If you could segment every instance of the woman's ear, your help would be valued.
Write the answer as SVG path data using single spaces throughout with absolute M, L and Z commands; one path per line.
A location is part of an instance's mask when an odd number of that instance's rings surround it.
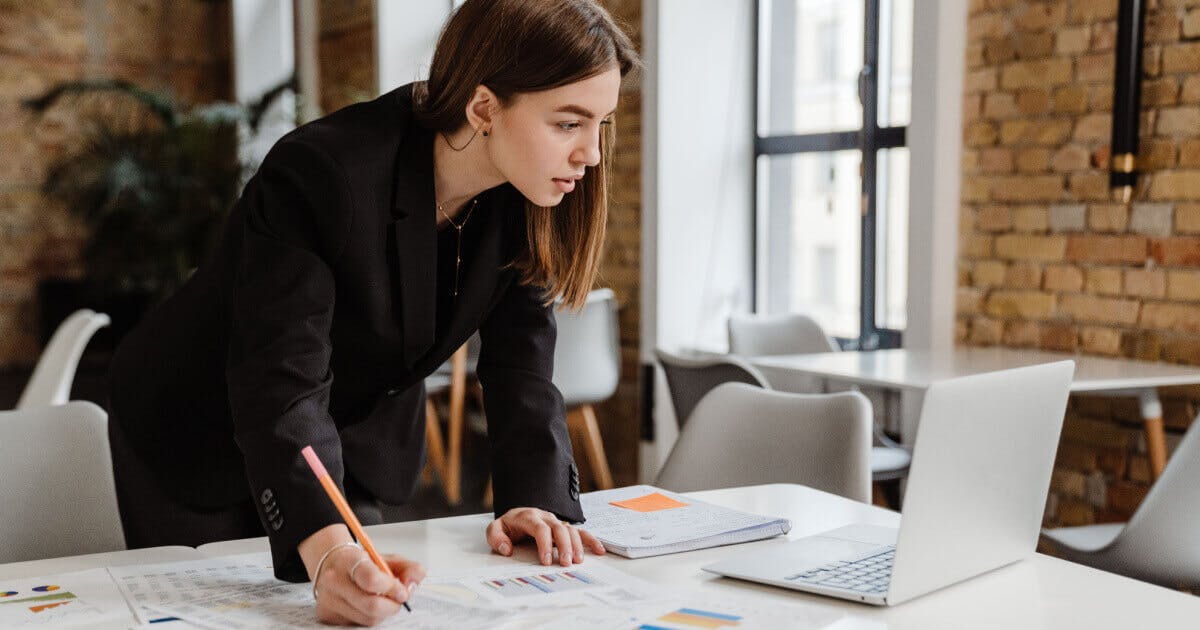
M 481 131 L 490 130 L 493 123 L 493 118 L 499 107 L 498 97 L 487 87 L 483 85 L 478 85 L 471 99 L 467 104 L 465 112 L 468 124 L 473 128 Z

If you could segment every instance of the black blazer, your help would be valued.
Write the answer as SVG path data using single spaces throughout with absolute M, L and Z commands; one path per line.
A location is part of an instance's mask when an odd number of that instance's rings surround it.
M 539 288 L 521 285 L 509 263 L 525 248 L 523 198 L 509 183 L 483 192 L 474 213 L 484 224 L 477 249 L 465 261 L 457 304 L 445 335 L 435 339 L 436 225 L 433 183 L 433 133 L 412 118 L 411 83 L 369 102 L 351 106 L 290 132 L 272 148 L 231 212 L 221 244 L 177 293 L 148 315 L 117 349 L 110 371 L 110 404 L 135 450 L 159 476 L 166 491 L 184 504 L 212 507 L 232 505 L 250 496 L 270 537 L 277 574 L 286 579 L 307 579 L 295 547 L 303 538 L 341 519 L 299 453 L 310 443 L 337 482 L 350 475 L 379 500 L 405 503 L 419 477 L 424 455 L 424 380 L 478 329 L 483 340 L 478 366 L 488 416 L 496 514 L 518 506 L 539 507 L 575 523 L 583 520 L 562 397 L 551 381 L 556 330 L 552 308 L 543 305 Z

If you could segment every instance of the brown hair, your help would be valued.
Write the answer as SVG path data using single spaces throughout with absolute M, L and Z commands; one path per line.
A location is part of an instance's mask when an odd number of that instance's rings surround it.
M 641 68 L 641 61 L 630 39 L 595 0 L 468 0 L 455 11 L 441 31 L 431 65 L 429 79 L 414 86 L 414 111 L 421 124 L 438 131 L 451 133 L 466 123 L 465 109 L 479 84 L 493 90 L 503 107 L 517 94 L 552 89 L 594 76 L 616 65 L 622 77 Z M 537 206 L 526 200 L 525 207 L 528 248 L 514 263 L 521 274 L 521 282 L 545 288 L 547 303 L 559 297 L 570 308 L 581 307 L 594 282 L 605 235 L 610 149 L 615 139 L 614 125 L 606 125 L 600 139 L 601 160 L 595 168 L 588 168 L 574 191 L 555 208 Z

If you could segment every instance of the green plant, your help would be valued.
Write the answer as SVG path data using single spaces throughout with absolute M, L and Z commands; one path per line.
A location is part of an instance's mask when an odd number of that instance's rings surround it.
M 141 291 L 161 298 L 179 286 L 206 254 L 253 165 L 242 163 L 237 152 L 242 135 L 254 132 L 271 102 L 290 87 L 290 82 L 280 85 L 251 106 L 219 102 L 181 110 L 170 98 L 123 81 L 97 80 L 64 83 L 23 104 L 39 117 L 55 106 L 71 105 L 83 127 L 73 147 L 49 165 L 43 187 L 44 195 L 61 202 L 87 225 L 91 233 L 83 254 L 91 284 L 101 291 Z

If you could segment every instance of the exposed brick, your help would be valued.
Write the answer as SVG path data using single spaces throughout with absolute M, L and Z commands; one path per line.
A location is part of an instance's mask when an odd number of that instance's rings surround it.
M 1043 60 L 1014 62 L 1004 67 L 1001 72 L 1000 85 L 1005 89 L 1036 88 L 1068 84 L 1072 79 L 1072 61 L 1068 58 L 1052 58 Z
M 1153 479 L 1148 457 L 1135 455 L 1130 457 L 1127 472 L 1128 481 L 1149 484 Z
M 970 287 L 958 287 L 956 295 L 956 312 L 960 315 L 976 315 L 982 313 L 984 298 L 986 291 Z
M 988 260 L 976 262 L 971 272 L 971 284 L 976 287 L 985 288 L 1001 286 L 1004 282 L 1007 266 L 1002 261 Z
M 1166 274 L 1162 269 L 1129 269 L 1125 270 L 1124 286 L 1126 295 L 1150 298 L 1162 298 L 1166 293 Z
M 998 138 L 998 132 L 995 124 L 985 121 L 977 121 L 967 125 L 964 131 L 964 143 L 968 146 L 975 147 L 986 146 L 994 144 Z
M 1051 232 L 1069 232 L 1084 231 L 1086 224 L 1086 206 L 1082 204 L 1058 204 L 1049 207 L 1049 221 Z
M 960 254 L 967 258 L 989 258 L 992 254 L 992 237 L 986 234 L 971 232 L 973 233 L 963 233 L 960 237 Z
M 1200 238 L 1192 237 L 1173 237 L 1162 239 L 1156 239 L 1150 243 L 1150 252 L 1152 256 L 1158 263 L 1171 266 L 1194 265 L 1200 264 Z
M 981 94 L 964 94 L 962 114 L 964 123 L 978 120 L 981 116 L 983 99 Z
M 1109 178 L 1107 174 L 1093 171 L 1076 173 L 1069 176 L 1069 189 L 1072 197 L 1077 200 L 1086 201 L 1104 201 L 1110 199 Z
M 1189 204 L 1177 204 L 1175 212 L 1175 228 L 1178 233 L 1200 233 L 1200 204 L 1191 203 Z
M 1193 73 L 1200 72 L 1200 43 L 1182 43 L 1162 47 L 1162 72 L 1169 74 L 1182 73 Z
M 1090 166 L 1091 159 L 1090 152 L 1084 147 L 1077 145 L 1067 145 L 1057 150 L 1051 158 L 1050 166 L 1054 171 L 1064 173 L 1086 169 Z
M 1116 19 L 1118 0 L 1075 0 L 1071 4 L 1070 20 L 1074 23 L 1084 23 Z
M 1186 38 L 1195 38 L 1200 37 L 1200 9 L 1194 9 L 1187 12 L 1182 22 L 1182 36 Z
M 1041 288 L 1042 278 L 1042 271 L 1040 266 L 1036 264 L 1021 262 L 1016 262 L 1009 266 L 1006 271 L 1005 278 L 1005 286 L 1018 289 L 1037 289 Z
M 1185 77 L 1181 90 L 1179 99 L 1181 103 L 1188 104 L 1200 103 L 1200 76 L 1194 75 Z
M 1003 345 L 1010 347 L 1032 347 L 1037 345 L 1040 337 L 1040 326 L 1039 322 L 1026 320 L 1013 320 L 1006 323 L 1002 339 Z
M 1039 236 L 1010 234 L 1000 236 L 995 239 L 995 246 L 997 257 L 1010 260 L 1059 261 L 1063 259 L 1067 249 L 1067 241 L 1065 237 L 1059 236 Z
M 1096 295 L 1106 295 L 1111 296 L 1122 295 L 1122 272 L 1121 268 L 1105 267 L 1095 267 L 1087 269 L 1085 287 L 1087 292 Z
M 1072 261 L 1096 263 L 1126 263 L 1143 264 L 1147 257 L 1147 239 L 1140 236 L 1073 235 L 1069 237 L 1066 255 L 1067 259 Z
M 1169 139 L 1162 139 L 1152 138 L 1140 143 L 1137 159 L 1138 169 L 1143 172 L 1166 169 L 1176 165 L 1176 143 Z M 1097 164 L 1099 168 L 1108 168 L 1107 158 L 1103 165 Z
M 1089 90 L 1083 85 L 1067 85 L 1054 90 L 1051 102 L 1052 110 L 1059 113 L 1081 113 L 1089 110 Z
M 1078 347 L 1078 333 L 1073 325 L 1053 322 L 1043 324 L 1040 330 L 1039 347 L 1044 350 L 1066 352 L 1074 352 Z
M 1093 327 L 1085 327 L 1080 330 L 1080 343 L 1082 351 L 1086 353 L 1113 356 L 1119 356 L 1121 352 L 1121 346 L 1122 336 L 1120 331 L 1109 328 Z
M 1108 53 L 1098 53 L 1100 54 L 1082 55 L 1075 59 L 1075 81 L 1085 83 L 1112 82 L 1114 74 L 1114 66 L 1112 55 Z
M 1106 474 L 1111 477 L 1119 478 L 1124 477 L 1128 463 L 1129 455 L 1128 450 L 1107 448 L 1098 450 L 1098 461 L 1099 473 Z
M 984 317 L 977 317 L 972 320 L 970 328 L 970 340 L 973 345 L 993 345 L 997 343 L 1001 340 L 1003 325 L 1001 321 Z
M 1163 135 L 1195 134 L 1200 127 L 1200 106 L 1181 106 L 1183 107 L 1165 108 L 1158 110 L 1157 125 L 1156 133 Z
M 1029 176 L 1002 176 L 994 178 L 992 182 L 992 197 L 999 201 L 1057 201 L 1063 197 L 1063 178 L 1058 175 L 1031 175 Z
M 1082 499 L 1085 495 L 1086 479 L 1086 475 L 1075 471 L 1060 469 L 1057 468 L 1053 470 L 1050 482 L 1050 491 L 1072 498 Z
M 1171 270 L 1167 272 L 1167 297 L 1172 300 L 1187 301 L 1200 301 L 1200 272 L 1194 271 Z
M 981 172 L 995 174 L 1003 174 L 1012 172 L 1014 167 L 1014 158 L 1012 149 L 1000 147 L 989 147 L 980 151 L 979 160 Z
M 1043 147 L 1033 147 L 1019 150 L 1016 154 L 1015 161 L 1016 171 L 1023 173 L 1042 173 L 1048 170 L 1050 162 L 1051 150 Z
M 1033 291 L 999 290 L 992 292 L 986 299 L 986 311 L 988 315 L 999 318 L 1018 317 L 1033 319 L 1046 319 L 1055 313 L 1056 297 L 1052 294 Z
M 1090 229 L 1099 232 L 1113 232 L 1120 233 L 1126 230 L 1129 220 L 1129 208 L 1123 204 L 1113 204 L 1092 204 L 1089 209 L 1088 224 Z
M 1159 79 L 1144 81 L 1142 87 L 1142 107 L 1158 107 L 1174 105 L 1178 101 L 1179 85 L 1176 77 L 1165 77 Z
M 971 41 L 976 41 L 985 38 L 999 38 L 1007 32 L 1008 26 L 1007 16 L 999 13 L 986 13 L 969 17 L 967 25 L 967 38 Z
M 1027 144 L 1046 146 L 1057 146 L 1066 140 L 1071 135 L 1072 123 L 1068 120 L 1050 120 L 1014 119 L 1003 121 L 1000 125 L 998 137 L 1002 144 L 1008 145 Z
M 1071 292 L 1078 292 L 1083 288 L 1084 274 L 1080 268 L 1066 265 L 1052 265 L 1046 267 L 1044 274 L 1044 283 L 1043 288 L 1048 291 Z
M 1061 525 L 1066 527 L 1090 525 L 1095 523 L 1094 508 L 1086 502 L 1079 500 L 1063 500 L 1059 502 L 1057 509 L 1057 520 Z
M 1174 330 L 1195 333 L 1200 332 L 1200 306 L 1154 302 L 1149 302 L 1143 305 L 1141 317 L 1139 325 L 1146 328 L 1165 330 Z
M 1047 32 L 1039 33 L 1019 33 L 1012 36 L 1013 42 L 1018 58 L 1025 60 L 1031 60 L 1049 57 L 1054 51 L 1054 33 Z
M 1016 108 L 1021 115 L 1029 116 L 1040 115 L 1047 113 L 1051 110 L 1051 98 L 1049 90 L 1041 89 L 1021 89 L 1016 96 Z
M 966 202 L 984 202 L 989 200 L 991 193 L 991 181 L 983 177 L 970 177 L 964 179 L 961 192 L 962 200 Z
M 1109 421 L 1075 417 L 1068 415 L 1064 421 L 1062 432 L 1062 442 L 1067 443 L 1081 444 L 1104 449 L 1128 450 L 1131 444 L 1129 432 Z
M 1002 205 L 988 205 L 980 208 L 976 218 L 977 222 L 976 224 L 979 229 L 990 232 L 1006 231 L 1010 229 L 1012 224 L 1011 210 L 1008 206 Z
M 1162 74 L 1162 66 L 1163 50 L 1162 46 L 1156 45 L 1150 45 L 1143 48 L 1143 74 L 1148 77 L 1156 77 Z
M 1137 324 L 1139 309 L 1139 303 L 1135 300 L 1101 298 L 1084 295 L 1062 295 L 1059 301 L 1059 312 L 1069 316 L 1076 322 L 1105 323 L 1129 325 Z
M 1180 142 L 1179 165 L 1182 167 L 1196 167 L 1200 166 L 1200 139 L 1196 138 L 1190 138 Z
M 1149 485 L 1120 481 L 1116 481 L 1109 485 L 1108 503 L 1109 509 L 1128 514 L 1132 514 L 1145 498 L 1149 491 Z
M 1092 38 L 1090 48 L 1091 52 L 1106 52 L 1111 50 L 1115 47 L 1116 33 L 1116 26 L 1115 22 L 1102 22 L 1094 25 Z
M 1162 43 L 1170 43 L 1180 40 L 1181 22 L 1178 15 L 1174 12 L 1155 11 L 1147 13 L 1144 24 L 1144 38 L 1145 42 Z
M 1013 26 L 1019 31 L 1044 31 L 1062 24 L 1066 16 L 1066 6 L 1060 3 L 1030 3 L 1018 9 L 1013 19 Z
M 1061 29 L 1056 33 L 1055 52 L 1061 55 L 1071 55 L 1086 51 L 1089 47 L 1091 39 L 1090 27 L 1086 25 L 1078 27 Z
M 1084 447 L 1074 443 L 1064 442 L 1059 445 L 1054 467 L 1089 473 L 1096 470 L 1098 466 L 1098 457 L 1096 449 Z
M 969 94 L 974 93 L 987 92 L 997 89 L 998 73 L 997 69 L 993 67 L 968 72 L 964 80 L 964 91 Z
M 1017 110 L 1015 97 L 1012 93 L 1004 92 L 992 92 L 983 95 L 983 116 L 989 119 L 998 120 L 1019 117 L 1019 111 Z
M 1173 208 L 1172 204 L 1158 203 L 1139 203 L 1133 204 L 1129 227 L 1130 231 L 1152 236 L 1166 237 L 1170 235 L 1172 231 Z

